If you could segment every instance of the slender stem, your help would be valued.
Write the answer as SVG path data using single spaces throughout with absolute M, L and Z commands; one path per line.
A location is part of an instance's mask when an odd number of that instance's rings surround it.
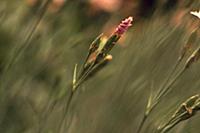
M 163 90 L 165 91 L 162 91 L 162 94 L 161 92 L 159 96 L 158 94 L 158 98 L 157 96 L 153 104 L 148 108 L 145 110 L 149 110 L 147 111 L 149 112 L 144 115 L 142 120 L 136 133 L 140 133 L 146 121 L 146 120 L 149 116 L 153 110 L 157 105 L 160 101 L 163 96 L 166 95 L 170 88 L 178 79 L 185 71 L 186 70 L 187 70 L 184 66 L 184 70 L 183 68 L 182 71 L 175 77 L 173 81 L 170 82 L 168 86 Z
M 181 75 L 182 77 L 182 74 L 187 70 L 184 66 L 184 70 L 183 68 L 182 71 L 174 78 L 175 79 L 171 81 L 168 86 L 164 89 L 163 90 L 161 94 L 160 92 L 160 96 L 159 94 L 157 98 L 156 96 L 156 100 L 159 101 L 156 103 L 160 103 L 159 102 L 161 98 L 162 97 L 167 94 L 171 86 L 174 85 L 174 84 L 178 79 Z
M 147 115 L 145 113 L 144 115 L 141 122 L 140 123 L 139 127 L 136 133 L 140 133 L 147 119 Z
M 181 60 L 177 60 L 177 61 L 169 75 L 167 79 L 162 86 L 159 92 L 158 95 L 161 94 L 162 94 L 162 93 L 164 89 L 161 89 L 164 88 L 165 88 L 171 77 L 172 77 L 180 63 L 181 63 Z
M 73 91 L 70 91 L 70 95 L 68 99 L 65 107 L 63 119 L 62 119 L 60 124 L 58 125 L 60 125 L 58 129 L 60 131 L 58 133 L 62 131 L 62 127 L 64 123 L 65 125 L 65 114 L 67 116 L 69 109 L 70 103 L 71 105 L 71 101 L 73 97 L 73 96 L 77 89 L 80 85 L 87 77 L 93 69 L 92 70 L 93 66 L 92 68 L 93 64 L 92 67 L 91 65 L 87 72 L 83 75 L 82 76 L 78 81 L 75 86 L 74 85 Z
M 10 68 L 21 55 L 25 49 L 29 46 L 32 38 L 38 26 L 45 14 L 47 9 L 48 9 L 48 6 L 51 1 L 52 0 L 46 0 L 46 1 L 41 9 L 38 14 L 38 16 L 36 20 L 33 24 L 31 28 L 29 33 L 27 33 L 27 36 L 22 44 L 22 46 L 17 50 L 16 55 L 12 56 L 12 57 L 8 63 L 7 64 L 5 68 L 6 71 Z
M 19 47 L 19 50 L 18 48 L 14 54 L 16 55 L 11 56 L 10 60 L 7 60 L 9 61 L 5 64 L 4 71 L 2 73 L 0 83 L 1 81 L 1 85 L 0 94 L 1 95 L 3 90 L 6 86 L 5 85 L 6 79 L 6 75 L 8 71 L 12 66 L 13 65 L 15 64 L 16 60 L 20 57 L 23 52 L 30 44 L 32 38 L 38 26 L 45 14 L 49 4 L 52 1 L 50 0 L 46 0 L 44 4 L 42 6 L 40 11 L 38 12 L 36 21 L 34 21 L 31 27 L 29 33 L 28 31 L 27 35 L 22 43 L 21 47 Z M 8 91 L 4 92 L 3 93 L 3 94 L 6 98 L 7 93 L 6 92 Z M 1 124 L 1 119 L 0 122 Z
M 43 118 L 42 116 L 42 120 L 44 118 L 45 119 L 42 124 L 42 125 L 39 129 L 38 133 L 42 133 L 43 127 L 44 129 L 44 124 L 46 123 L 48 119 L 48 115 L 50 115 L 53 110 L 58 102 L 60 102 L 58 100 L 54 100 L 52 104 L 49 105 L 49 104 L 45 107 L 47 108 L 46 111 L 43 113 L 45 114 Z M 71 89 L 70 90 L 70 95 L 71 96 L 67 97 L 65 108 L 64 106 L 65 111 L 63 112 L 65 112 L 64 115 L 65 115 L 70 105 L 69 105 L 72 99 L 74 91 L 73 93 Z M 61 127 L 61 124 L 59 124 L 59 126 L 58 131 Z M 52 95 L 51 93 L 50 100 L 52 98 L 53 94 Z M 64 119 L 65 117 L 66 116 L 61 117 Z M 53 93 L 53 91 L 51 92 Z M 61 120 L 63 121 L 65 120 Z M 60 122 L 62 123 L 64 122 Z M 51 107 L 48 107 L 49 106 Z
M 65 116 L 67 116 L 69 109 L 69 107 L 71 103 L 73 96 L 75 92 L 76 91 L 72 92 L 74 91 L 70 91 L 70 94 L 66 102 L 66 104 L 64 108 L 64 115 L 60 123 L 58 128 L 58 132 L 56 133 L 58 133 L 62 131 L 62 127 L 65 122 Z
M 69 92 L 71 92 L 68 101 L 67 99 L 67 103 L 65 107 L 64 114 L 64 115 L 68 113 L 70 104 L 74 94 L 79 86 L 83 83 L 83 81 L 87 78 L 90 73 L 100 65 L 102 64 L 100 63 L 96 65 L 92 64 L 88 69 L 81 77 L 75 85 L 73 89 L 74 90 Z M 61 123 L 59 127 L 59 132 L 63 131 L 62 130 L 62 125 L 65 124 L 65 116 L 63 116 L 63 120 L 62 118 Z
M 74 86 L 74 89 L 72 90 L 75 90 L 81 85 L 91 72 L 92 72 L 94 64 L 93 66 L 93 64 L 88 68 L 87 72 L 86 70 L 85 72 L 80 78 Z
M 52 113 L 50 112 L 52 112 L 54 108 L 57 103 L 58 102 L 54 100 L 52 104 L 51 105 L 50 101 L 52 97 L 52 95 L 50 95 L 50 98 L 48 103 L 45 107 L 46 110 L 44 112 L 44 116 L 42 116 L 40 122 L 39 126 L 38 133 L 42 133 L 42 131 L 44 127 L 44 126 L 46 123 L 48 119 L 48 115 Z
M 171 86 L 174 85 L 174 84 L 178 79 L 185 71 L 186 70 L 188 69 L 183 68 L 185 69 L 181 69 L 183 70 L 176 76 L 172 82 L 170 82 L 170 84 L 165 88 L 167 89 L 164 89 L 163 93 L 162 93 L 157 97 L 156 98 L 155 102 L 150 106 L 149 111 L 147 117 L 157 105 L 161 100 L 161 98 L 167 94 Z
M 171 120 L 164 125 L 159 131 L 159 133 L 166 133 L 172 129 L 174 127 L 181 121 L 183 120 L 182 117 L 188 113 L 186 112 L 183 113 L 177 117 Z

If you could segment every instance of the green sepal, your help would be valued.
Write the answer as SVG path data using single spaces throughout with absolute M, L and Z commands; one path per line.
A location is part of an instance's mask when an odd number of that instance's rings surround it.
M 114 46 L 119 39 L 121 37 L 115 34 L 114 34 L 109 38 L 108 39 L 105 45 L 104 46 L 103 50 L 101 51 L 104 53 L 108 54 Z

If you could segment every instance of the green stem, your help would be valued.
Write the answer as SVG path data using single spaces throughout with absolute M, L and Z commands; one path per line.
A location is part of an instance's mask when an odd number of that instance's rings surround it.
M 159 133 L 167 133 L 168 132 L 180 122 L 184 119 L 181 118 L 188 113 L 186 112 L 183 113 L 177 117 L 171 120 L 164 125 L 159 131 Z
M 58 132 L 56 133 L 58 133 L 62 131 L 63 124 L 65 124 L 65 119 L 68 113 L 71 102 L 73 98 L 73 96 L 75 92 L 76 91 L 72 92 L 74 91 L 70 91 L 70 94 L 66 102 L 66 104 L 64 108 L 64 116 L 63 116 L 58 128 Z
M 140 123 L 139 127 L 136 133 L 140 133 L 147 119 L 147 115 L 145 113 L 144 115 L 141 122 Z
M 178 79 L 178 78 L 182 76 L 182 75 L 187 69 L 184 67 L 180 73 L 174 78 L 175 79 L 171 81 L 167 87 L 163 89 L 163 90 L 158 96 L 157 98 L 156 96 L 156 101 L 159 101 L 157 102 L 158 104 L 161 98 L 162 97 L 168 93 L 170 89 L 170 86 L 171 88 L 173 84 L 174 86 L 174 84 Z
M 162 94 L 164 89 L 161 89 L 164 88 L 165 88 L 170 80 L 171 76 L 172 77 L 180 63 L 181 63 L 181 60 L 177 60 L 177 61 L 169 75 L 167 79 L 162 86 L 159 92 L 158 95 Z
M 13 55 L 9 62 L 7 64 L 5 68 L 5 71 L 7 71 L 15 62 L 22 54 L 24 50 L 25 51 L 27 47 L 29 47 L 31 40 L 38 26 L 45 14 L 48 8 L 48 6 L 51 1 L 52 0 L 46 0 L 46 1 L 43 6 L 39 12 L 36 20 L 33 24 L 31 28 L 29 33 L 27 33 L 27 35 L 24 41 L 21 46 L 16 52 L 15 54 L 17 55 Z
M 184 70 L 183 68 L 182 71 L 176 76 L 172 82 L 170 82 L 170 84 L 165 88 L 167 89 L 163 89 L 165 90 L 161 92 L 163 93 L 159 93 L 161 94 L 157 97 L 155 102 L 148 108 L 145 110 L 148 110 L 148 113 L 145 114 L 142 120 L 136 133 L 140 133 L 146 121 L 146 120 L 149 116 L 153 110 L 157 105 L 160 101 L 163 96 L 166 95 L 170 88 L 178 79 L 185 71 L 186 70 L 187 70 L 184 66 Z

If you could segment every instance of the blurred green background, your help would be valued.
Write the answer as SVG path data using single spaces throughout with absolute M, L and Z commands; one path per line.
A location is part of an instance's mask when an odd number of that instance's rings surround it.
M 190 14 L 190 11 L 200 10 L 200 0 L 163 0 L 165 1 L 154 0 L 53 0 L 48 4 L 48 8 L 45 8 L 45 0 L 0 0 L 0 133 L 113 133 L 136 133 L 144 113 L 149 95 L 158 91 L 169 75 L 173 68 L 180 54 L 180 50 L 188 40 L 193 31 L 200 26 L 200 19 Z M 119 42 L 112 51 L 113 59 L 109 64 L 79 87 L 71 102 L 68 114 L 64 110 L 73 75 L 73 70 L 76 63 L 79 69 L 86 56 L 90 44 L 101 32 L 109 36 L 120 21 L 129 16 L 133 16 L 134 20 L 133 25 L 129 31 L 121 38 Z M 149 117 L 142 130 L 143 133 L 152 133 L 161 123 L 165 123 L 181 103 L 191 96 L 200 93 L 200 69 L 200 62 L 197 62 L 177 80 L 172 87 L 172 91 L 165 96 Z M 190 119 L 177 125 L 170 133 L 198 133 L 200 129 L 199 125 L 200 119 L 199 120 L 200 113 Z M 187 58 L 200 44 L 200 32 L 198 28 L 197 36 L 192 42 L 192 47 L 189 53 L 177 70 L 181 70 Z M 65 124 L 61 126 L 62 119 L 66 120 Z

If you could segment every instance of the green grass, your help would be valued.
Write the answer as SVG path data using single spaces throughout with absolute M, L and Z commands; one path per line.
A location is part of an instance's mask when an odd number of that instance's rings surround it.
M 175 26 L 171 21 L 179 7 L 172 12 L 168 12 L 161 14 L 159 10 L 150 18 L 142 20 L 135 20 L 130 30 L 126 33 L 125 38 L 121 39 L 123 45 L 117 44 L 110 53 L 113 55 L 113 60 L 90 78 L 80 85 L 73 97 L 66 113 L 66 105 L 71 88 L 75 64 L 78 64 L 78 70 L 86 57 L 89 46 L 96 37 L 105 30 L 102 30 L 106 24 L 113 24 L 113 26 L 132 13 L 128 13 L 126 17 L 122 12 L 104 13 L 94 16 L 89 16 L 87 13 L 89 7 L 84 3 L 71 1 L 67 1 L 63 9 L 57 13 L 46 12 L 40 20 L 40 14 L 37 13 L 38 9 L 32 8 L 23 1 L 1 0 L 0 3 L 0 132 L 5 133 L 56 133 L 60 132 L 81 133 L 136 133 L 142 120 L 150 94 L 154 96 L 161 90 L 162 86 L 171 74 L 180 54 L 182 48 L 188 40 L 191 34 L 185 24 L 191 21 L 199 21 L 198 19 L 191 16 L 188 11 L 200 8 L 198 1 L 186 10 L 188 12 L 179 26 Z M 147 118 L 142 128 L 141 133 L 154 133 L 159 126 L 168 122 L 181 103 L 193 95 L 200 93 L 199 88 L 199 82 L 200 72 L 199 68 L 200 62 L 196 62 L 186 71 L 172 84 L 168 93 L 160 98 L 158 103 Z M 170 133 L 195 133 L 199 131 L 199 115 L 198 113 L 193 117 L 178 124 L 168 132 Z M 176 69 L 177 72 L 184 68 L 185 63 L 195 49 L 200 46 L 199 30 L 198 35 L 193 43 L 191 49 Z M 174 81 L 176 73 L 169 78 L 169 81 Z M 37 21 L 41 22 L 38 26 Z

